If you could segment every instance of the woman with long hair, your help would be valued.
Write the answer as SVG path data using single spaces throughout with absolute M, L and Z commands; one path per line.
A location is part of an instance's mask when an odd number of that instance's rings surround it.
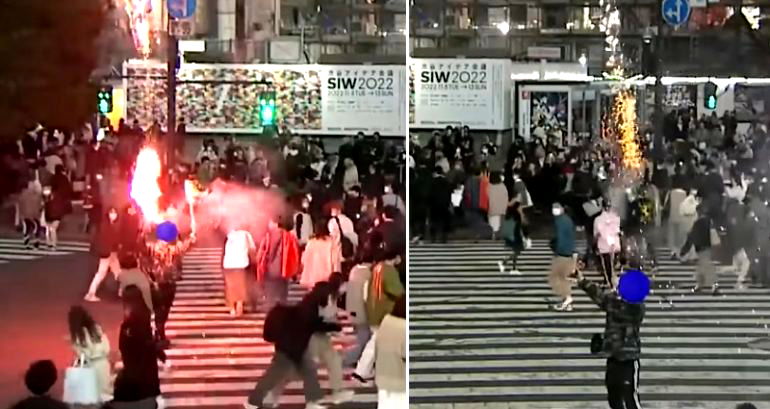
M 68 322 L 71 344 L 76 357 L 83 360 L 83 364 L 94 369 L 97 375 L 97 380 L 101 401 L 106 402 L 112 399 L 113 391 L 111 380 L 111 367 L 109 359 L 110 345 L 108 338 L 100 327 L 82 306 L 71 306 L 68 315 Z
M 316 283 L 327 280 L 332 273 L 341 269 L 341 260 L 342 258 L 340 242 L 333 239 L 329 231 L 327 220 L 321 220 L 316 225 L 314 229 L 315 233 L 312 239 L 308 243 L 302 255 L 302 272 L 300 284 L 309 289 L 313 288 Z
M 123 299 L 124 319 L 120 329 L 119 347 L 123 364 L 120 378 L 133 384 L 130 396 L 124 396 L 116 391 L 115 401 L 130 402 L 148 400 L 154 400 L 161 395 L 158 371 L 158 359 L 165 361 L 165 354 L 157 345 L 151 326 L 151 312 L 145 302 L 139 289 L 135 286 L 129 286 L 124 290 Z
M 95 295 L 100 285 L 106 277 L 109 270 L 111 270 L 117 280 L 121 271 L 118 256 L 118 251 L 120 247 L 120 227 L 118 211 L 115 207 L 111 207 L 105 215 L 105 219 L 98 226 L 97 232 L 92 241 L 92 250 L 99 258 L 99 262 L 97 271 L 89 287 L 88 292 L 84 298 L 85 301 L 94 302 L 101 300 Z
M 512 252 L 510 256 L 497 262 L 501 273 L 505 271 L 505 264 L 510 260 L 512 264 L 510 275 L 519 275 L 521 274 L 517 268 L 517 261 L 520 254 L 526 247 L 527 235 L 526 220 L 524 217 L 520 202 L 514 202 L 512 206 L 507 209 L 506 217 L 501 227 L 501 235 L 505 242 L 506 247 L 510 248 Z
M 48 227 L 46 237 L 48 247 L 55 251 L 58 243 L 58 231 L 60 223 L 63 217 L 72 212 L 72 186 L 63 165 L 57 165 L 51 180 L 51 186 L 50 195 L 47 199 L 45 206 L 45 219 Z
M 256 251 L 256 245 L 251 234 L 245 229 L 236 229 L 228 233 L 225 244 L 222 265 L 225 284 L 225 296 L 227 304 L 230 308 L 230 312 L 232 316 L 239 316 L 243 314 L 244 308 L 244 304 L 248 301 L 247 280 L 247 269 L 252 264 L 254 255 Z

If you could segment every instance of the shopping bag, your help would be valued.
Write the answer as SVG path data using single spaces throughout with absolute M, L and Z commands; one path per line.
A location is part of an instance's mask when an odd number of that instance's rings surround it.
M 95 369 L 87 366 L 84 357 L 80 356 L 72 366 L 66 369 L 64 380 L 63 402 L 70 404 L 92 405 L 100 403 L 100 394 L 98 386 L 97 375 Z
M 710 243 L 712 247 L 721 245 L 721 240 L 719 235 L 716 229 L 714 228 L 710 228 Z

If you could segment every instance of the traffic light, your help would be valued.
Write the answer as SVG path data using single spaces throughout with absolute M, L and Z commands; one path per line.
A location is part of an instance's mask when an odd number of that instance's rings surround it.
M 717 106 L 717 93 L 718 89 L 717 85 L 712 82 L 707 82 L 709 83 L 704 84 L 704 108 L 711 110 L 715 110 Z
M 259 94 L 258 103 L 258 114 L 260 125 L 264 127 L 267 126 L 274 126 L 276 121 L 276 105 L 275 92 L 263 92 Z
M 99 113 L 105 115 L 111 113 L 113 109 L 112 91 L 112 87 L 102 87 L 99 91 L 97 95 L 97 109 Z

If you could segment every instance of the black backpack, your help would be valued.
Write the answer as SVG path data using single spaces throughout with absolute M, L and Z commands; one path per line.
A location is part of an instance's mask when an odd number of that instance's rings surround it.
M 341 248 L 342 256 L 347 259 L 353 257 L 355 253 L 355 250 L 352 242 L 349 238 L 345 236 L 338 217 L 333 218 L 337 223 L 340 234 L 341 242 Z
M 265 318 L 263 332 L 263 339 L 268 342 L 275 343 L 280 335 L 283 331 L 282 327 L 284 323 L 289 322 L 290 318 L 291 308 L 292 307 L 280 304 L 278 304 L 270 310 Z

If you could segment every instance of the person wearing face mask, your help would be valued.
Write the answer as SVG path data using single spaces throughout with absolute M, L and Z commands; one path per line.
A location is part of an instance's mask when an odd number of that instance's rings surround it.
M 640 373 L 641 340 L 640 329 L 646 311 L 644 300 L 629 300 L 615 289 L 602 287 L 584 277 L 581 272 L 577 270 L 577 284 L 606 315 L 605 325 L 600 350 L 596 352 L 607 357 L 605 373 L 605 384 L 607 391 L 607 399 L 611 409 L 642 409 L 638 389 Z
M 336 405 L 350 401 L 354 395 L 354 391 L 345 389 L 344 386 L 342 360 L 339 352 L 334 348 L 332 334 L 341 330 L 337 316 L 338 312 L 337 303 L 343 282 L 342 273 L 336 272 L 329 276 L 328 281 L 321 281 L 314 285 L 311 292 L 317 294 L 320 300 L 318 308 L 318 316 L 321 323 L 315 327 L 325 329 L 314 332 L 311 337 L 306 351 L 307 355 L 327 368 L 330 386 L 332 394 L 326 397 L 323 401 Z M 283 382 L 273 388 L 266 400 L 271 401 L 273 407 L 277 407 L 282 392 L 290 378 L 285 378 Z
M 614 211 L 608 199 L 602 202 L 602 212 L 595 218 L 593 232 L 599 255 L 601 270 L 604 276 L 606 284 L 611 287 L 615 287 L 614 262 L 621 248 L 620 243 L 620 218 Z
M 677 236 L 677 241 L 681 240 L 682 245 L 672 248 L 675 249 L 681 249 L 687 239 L 687 235 L 691 230 L 697 218 L 697 208 L 700 202 L 697 197 L 697 193 L 695 189 L 691 189 L 687 196 L 682 201 L 678 208 L 680 224 L 678 227 L 683 234 L 681 236 Z M 683 262 L 691 260 L 695 258 L 694 252 L 682 254 L 677 252 L 674 256 L 679 258 Z
M 339 241 L 334 240 L 331 236 L 328 229 L 328 224 L 326 220 L 321 220 L 316 225 L 314 229 L 315 233 L 312 239 L 308 243 L 301 257 L 302 269 L 300 284 L 307 288 L 313 288 L 317 283 L 328 280 L 332 273 L 336 271 L 341 271 L 341 267 L 342 255 Z
M 305 409 L 325 409 L 322 400 L 324 396 L 319 384 L 314 356 L 310 348 L 311 340 L 315 332 L 341 332 L 339 324 L 326 322 L 322 316 L 331 299 L 329 285 L 316 288 L 307 293 L 298 305 L 278 305 L 269 311 L 264 323 L 263 338 L 275 346 L 273 357 L 269 366 L 250 393 L 247 401 L 243 405 L 245 409 L 258 409 L 278 406 L 282 387 L 294 372 L 302 378 L 306 404 Z
M 100 223 L 92 241 L 92 249 L 99 258 L 99 262 L 97 270 L 89 287 L 88 293 L 84 297 L 84 301 L 96 302 L 101 300 L 95 295 L 100 285 L 106 277 L 109 270 L 111 270 L 117 280 L 121 271 L 118 255 L 120 248 L 120 224 L 118 220 L 118 213 L 117 209 L 113 207 L 108 210 L 104 221 Z
M 299 272 L 300 262 L 299 245 L 295 237 L 279 225 L 279 220 L 271 219 L 268 223 L 268 227 L 257 252 L 256 268 L 258 281 L 262 287 L 265 298 L 265 311 L 270 311 L 277 303 L 285 303 L 288 297 L 288 290 L 289 280 L 293 279 Z
M 562 205 L 555 202 L 552 206 L 552 213 L 554 217 L 555 232 L 555 236 L 551 241 L 551 245 L 554 255 L 549 276 L 549 283 L 554 293 L 562 299 L 562 303 L 553 307 L 558 311 L 572 311 L 572 307 L 573 299 L 571 295 L 571 283 L 569 278 L 575 269 L 576 262 L 575 251 L 575 227 L 573 221 L 566 213 Z

